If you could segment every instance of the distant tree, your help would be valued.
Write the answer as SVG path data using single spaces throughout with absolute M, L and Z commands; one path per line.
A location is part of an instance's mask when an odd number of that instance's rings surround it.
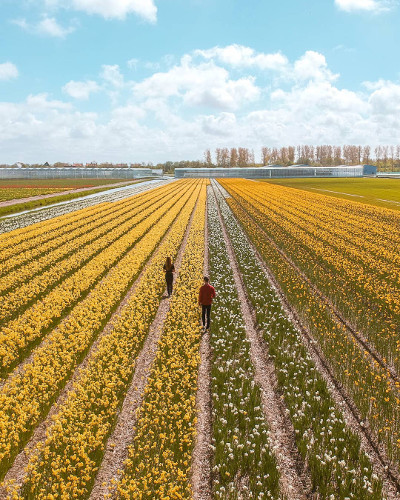
M 334 146 L 333 149 L 333 159 L 334 165 L 339 165 L 343 162 L 342 157 L 342 147 L 340 146 Z
M 362 163 L 367 164 L 371 163 L 370 162 L 371 149 L 370 146 L 367 145 L 363 147 L 362 162 Z
M 262 147 L 261 152 L 262 162 L 263 166 L 265 166 L 269 164 L 271 160 L 270 161 L 271 155 L 271 149 L 267 147 Z
M 294 164 L 295 160 L 295 147 L 293 146 L 289 146 L 288 149 L 288 160 L 289 164 Z
M 238 166 L 238 152 L 236 148 L 231 148 L 230 153 L 230 167 L 234 167 L 233 168 Z
M 215 152 L 216 164 L 218 166 L 220 166 L 222 161 L 222 152 L 221 148 L 216 148 Z
M 230 164 L 230 152 L 228 148 L 222 148 L 220 151 L 220 163 L 218 164 L 224 168 L 228 168 Z
M 204 163 L 206 167 L 212 167 L 213 165 L 211 153 L 210 149 L 206 149 L 204 153 Z
M 238 150 L 238 166 L 243 168 L 248 166 L 249 154 L 249 152 L 247 148 L 239 147 Z

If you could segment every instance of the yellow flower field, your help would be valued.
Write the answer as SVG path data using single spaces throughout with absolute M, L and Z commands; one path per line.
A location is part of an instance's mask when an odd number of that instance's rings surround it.
M 198 491 L 207 499 L 318 498 L 322 500 L 394 500 L 400 488 L 400 337 L 400 255 L 399 212 L 272 184 L 243 180 L 167 179 L 163 185 L 111 203 L 102 203 L 5 233 L 0 238 L 0 498 L 34 500 L 97 498 L 99 489 L 110 499 L 193 499 Z M 205 264 L 218 291 L 212 310 L 210 335 L 201 336 L 198 296 Z M 165 300 L 165 256 L 175 257 L 182 255 L 171 298 Z M 103 485 L 100 481 L 111 460 L 115 461 Z M 150 328 L 155 318 L 160 334 L 158 339 Z M 303 335 L 312 335 L 316 352 Z M 128 425 L 126 411 L 136 416 Z M 144 358 L 150 370 L 145 375 Z

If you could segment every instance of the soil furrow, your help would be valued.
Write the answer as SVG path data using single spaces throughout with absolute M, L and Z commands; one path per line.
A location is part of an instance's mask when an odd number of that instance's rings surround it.
M 400 477 L 398 471 L 391 465 L 383 446 L 378 443 L 372 433 L 367 424 L 362 418 L 352 399 L 350 398 L 341 384 L 337 380 L 332 372 L 324 355 L 321 351 L 309 330 L 302 322 L 296 310 L 290 304 L 274 275 L 265 262 L 255 246 L 245 233 L 247 241 L 252 248 L 271 286 L 275 291 L 281 302 L 284 311 L 295 326 L 300 334 L 304 344 L 308 350 L 317 369 L 324 379 L 337 406 L 342 412 L 347 426 L 360 438 L 363 451 L 369 456 L 377 474 L 382 478 L 386 495 L 388 500 L 394 500 L 399 498 L 400 488 Z M 221 193 L 224 194 L 222 189 L 219 186 Z
M 217 204 L 222 229 L 229 256 L 240 301 L 243 318 L 245 322 L 246 331 L 251 347 L 251 357 L 255 373 L 255 381 L 261 388 L 262 401 L 264 414 L 270 429 L 271 446 L 275 454 L 281 475 L 280 482 L 282 494 L 289 499 L 303 499 L 310 498 L 311 493 L 311 479 L 304 465 L 296 446 L 294 428 L 285 413 L 285 406 L 277 390 L 277 381 L 273 363 L 268 354 L 268 347 L 257 331 L 255 316 L 247 297 L 241 275 L 237 265 L 236 258 L 219 209 Z
M 200 361 L 197 385 L 196 405 L 197 411 L 196 439 L 192 457 L 191 483 L 194 500 L 210 500 L 212 497 L 211 474 L 212 454 L 212 414 L 211 391 L 211 369 L 212 355 L 210 343 L 210 334 L 208 330 L 201 338 L 200 347 Z M 209 272 L 208 243 L 207 208 L 206 209 L 205 237 L 204 274 L 206 277 Z
M 122 474 L 124 462 L 128 456 L 128 448 L 135 436 L 136 412 L 141 405 L 144 392 L 153 362 L 155 358 L 158 346 L 158 341 L 162 332 L 165 320 L 170 309 L 170 302 L 165 295 L 161 302 L 156 315 L 151 325 L 143 347 L 136 360 L 131 360 L 135 365 L 134 374 L 126 395 L 113 432 L 107 441 L 103 459 L 91 492 L 90 499 L 94 500 L 110 498 L 106 495 L 115 495 L 115 487 Z M 197 202 L 191 215 L 184 237 L 174 264 L 176 272 L 174 282 L 178 277 L 192 222 L 197 206 Z

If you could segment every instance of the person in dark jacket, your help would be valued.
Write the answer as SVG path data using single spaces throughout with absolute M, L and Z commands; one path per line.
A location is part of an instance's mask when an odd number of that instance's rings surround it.
M 209 330 L 210 326 L 210 322 L 211 308 L 212 302 L 216 295 L 215 288 L 209 283 L 209 279 L 206 275 L 204 278 L 204 283 L 201 287 L 199 293 L 199 297 L 198 302 L 202 307 L 202 322 L 204 331 Z
M 165 274 L 165 278 L 166 280 L 168 297 L 170 297 L 172 293 L 173 289 L 173 273 L 175 272 L 175 268 L 173 263 L 172 262 L 171 257 L 166 257 L 166 262 L 163 267 Z

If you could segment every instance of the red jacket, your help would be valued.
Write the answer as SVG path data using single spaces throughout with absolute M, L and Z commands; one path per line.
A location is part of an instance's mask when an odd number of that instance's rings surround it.
M 202 286 L 201 286 L 199 294 L 199 304 L 202 305 L 211 305 L 213 299 L 216 295 L 215 288 L 208 283 L 207 283 Z

